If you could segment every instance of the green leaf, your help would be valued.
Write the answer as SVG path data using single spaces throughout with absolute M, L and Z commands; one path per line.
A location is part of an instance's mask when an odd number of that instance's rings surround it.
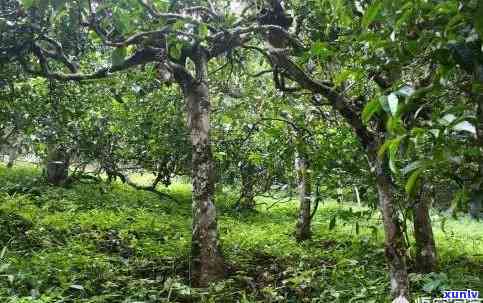
M 436 140 L 437 139 L 438 139 L 441 132 L 439 129 L 430 129 L 428 133 L 432 134 Z
M 21 0 L 21 2 L 25 9 L 29 9 L 30 8 L 36 4 L 37 4 L 36 2 L 38 1 L 34 0 Z
M 439 118 L 439 123 L 446 126 L 451 124 L 452 122 L 456 120 L 456 116 L 452 114 L 445 114 L 440 120 Z
M 474 125 L 467 121 L 463 121 L 454 125 L 452 128 L 457 131 L 466 131 L 476 135 L 476 129 Z
M 404 136 L 400 136 L 392 140 L 391 144 L 389 146 L 389 166 L 391 170 L 393 173 L 397 173 L 397 168 L 395 164 L 395 162 L 397 159 L 397 153 L 399 149 L 400 144 Z
M 180 20 L 176 21 L 173 25 L 173 30 L 180 30 L 184 29 L 185 23 L 184 21 Z
M 405 175 L 409 173 L 426 165 L 426 161 L 420 160 L 418 160 L 410 163 L 405 167 L 401 170 L 402 174 Z
M 483 83 L 475 82 L 472 85 L 472 92 L 476 94 L 478 94 L 483 93 Z
M 62 17 L 63 18 L 68 16 L 68 11 L 64 9 L 59 9 L 56 14 L 55 14 L 53 19 L 54 23 L 58 23 L 62 21 Z
M 385 95 L 384 95 L 379 98 L 379 103 L 380 101 L 381 106 L 385 112 L 390 113 L 390 108 L 388 102 L 388 97 Z
M 333 13 L 337 18 L 340 24 L 344 26 L 345 26 L 349 25 L 352 21 L 351 11 L 348 8 L 345 1 L 343 0 L 334 0 L 329 2 L 331 6 Z
M 379 148 L 378 152 L 378 156 L 379 158 L 383 158 L 384 155 L 389 147 L 391 143 L 391 140 L 386 140 L 383 145 Z
M 368 122 L 372 117 L 375 114 L 381 111 L 382 110 L 382 106 L 379 100 L 378 99 L 374 99 L 372 100 L 366 104 L 362 112 L 362 119 L 364 123 L 368 123 Z
M 78 290 L 85 290 L 83 286 L 81 285 L 73 284 L 69 286 L 71 287 L 70 288 Z
M 423 170 L 423 168 L 419 168 L 412 173 L 408 179 L 405 186 L 405 190 L 408 195 L 412 195 L 413 193 L 418 180 Z
M 431 280 L 423 285 L 422 289 L 427 293 L 431 293 L 438 289 L 441 283 L 439 280 Z
M 111 58 L 113 67 L 114 66 L 116 66 L 122 64 L 123 61 L 127 54 L 127 51 L 125 47 L 119 47 L 121 48 L 116 48 L 113 52 Z
M 0 273 L 6 273 L 10 266 L 10 264 L 8 263 L 3 263 L 1 264 L 0 265 Z
M 206 24 L 205 23 L 201 23 L 203 24 L 200 24 L 198 28 L 199 32 L 199 36 L 201 39 L 205 39 L 208 35 L 208 28 Z
M 348 80 L 352 75 L 352 71 L 349 69 L 345 69 L 336 75 L 334 81 L 337 86 L 341 85 L 344 81 Z
M 382 1 L 377 1 L 377 0 L 369 6 L 364 15 L 362 21 L 362 26 L 365 28 L 367 28 L 375 19 L 380 11 L 382 7 Z
M 327 44 L 323 42 L 318 41 L 318 42 L 313 43 L 311 48 L 310 50 L 310 54 L 315 57 L 319 57 L 321 59 L 325 59 L 331 55 L 332 53 L 330 49 L 328 49 Z
M 406 97 L 411 97 L 416 91 L 412 86 L 406 85 L 401 87 L 395 92 L 394 92 L 397 96 Z
M 395 116 L 398 110 L 398 98 L 396 94 L 392 93 L 388 96 L 388 103 L 390 111 L 393 116 Z
M 115 26 L 117 31 L 121 33 L 127 33 L 131 31 L 132 31 L 134 24 L 132 21 L 134 16 L 132 15 L 133 11 L 128 10 L 124 9 L 119 6 L 114 6 L 113 11 L 113 22 Z
M 251 153 L 250 155 L 249 153 L 248 159 L 250 162 L 256 165 L 260 165 L 263 161 L 263 159 L 261 155 L 256 153 Z
M 378 233 L 379 228 L 376 226 L 372 225 L 368 227 L 371 229 L 371 233 L 373 237 L 377 239 Z
M 403 135 L 397 137 L 393 139 L 386 140 L 383 145 L 379 148 L 378 155 L 379 158 L 383 158 L 384 154 L 388 151 L 389 163 L 390 168 L 392 172 L 397 173 L 397 169 L 395 163 L 397 159 L 397 153 L 402 140 L 407 136 Z
M 170 55 L 176 59 L 179 59 L 181 57 L 183 45 L 182 43 L 177 43 L 172 47 L 170 49 Z
M 406 131 L 403 125 L 403 123 L 400 117 L 398 116 L 390 116 L 386 123 L 386 127 L 387 131 L 391 134 L 397 134 L 401 135 L 402 134 Z

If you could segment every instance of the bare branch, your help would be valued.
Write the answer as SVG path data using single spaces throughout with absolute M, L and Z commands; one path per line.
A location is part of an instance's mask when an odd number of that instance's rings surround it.
M 197 12 L 202 13 L 214 20 L 220 20 L 221 18 L 216 12 L 213 7 L 211 8 L 212 9 L 201 6 L 197 6 L 193 7 L 187 8 L 183 11 L 185 11 L 188 13 L 192 13 Z
M 191 74 L 183 65 L 175 63 L 170 61 L 166 64 L 169 70 L 171 71 L 175 78 L 178 83 L 184 88 L 191 84 L 194 80 L 194 78 Z
M 269 69 L 267 70 L 263 70 L 255 74 L 251 74 L 247 72 L 248 76 L 252 77 L 256 78 L 254 77 L 259 77 L 265 74 L 269 73 L 273 73 L 274 70 L 273 69 Z
M 127 184 L 137 190 L 141 190 L 151 192 L 157 195 L 161 198 L 167 198 L 177 203 L 179 203 L 179 201 L 170 195 L 166 193 L 156 190 L 156 186 L 159 182 L 161 178 L 159 174 L 158 174 L 156 178 L 151 185 L 145 186 L 139 185 L 132 181 L 127 174 L 123 174 L 120 172 L 115 172 L 115 175 L 119 177 L 122 181 L 123 183 Z
M 69 80 L 76 81 L 88 80 L 105 78 L 111 75 L 112 73 L 128 69 L 132 67 L 159 60 L 160 54 L 164 51 L 160 49 L 149 48 L 141 49 L 121 63 L 117 65 L 106 67 L 92 73 L 85 74 L 83 73 L 75 73 L 67 74 L 59 72 L 51 72 L 46 59 L 44 50 L 35 44 L 33 50 L 36 57 L 38 58 L 41 69 L 40 71 L 32 69 L 24 60 L 19 60 L 25 70 L 29 73 L 36 75 L 58 80 L 69 81 Z
M 305 49 L 305 47 L 301 41 L 296 37 L 281 26 L 268 24 L 269 25 L 256 25 L 245 27 L 236 28 L 236 29 L 232 31 L 232 35 L 241 35 L 245 34 L 254 33 L 268 34 L 274 32 L 281 36 L 288 41 L 289 41 L 292 46 L 299 48 Z
M 70 61 L 64 53 L 62 45 L 57 41 L 47 36 L 43 35 L 42 35 L 39 40 L 41 41 L 45 41 L 54 47 L 55 51 L 56 52 L 51 52 L 44 49 L 43 51 L 45 55 L 51 58 L 61 61 L 72 73 L 76 73 L 78 69 L 77 65 Z

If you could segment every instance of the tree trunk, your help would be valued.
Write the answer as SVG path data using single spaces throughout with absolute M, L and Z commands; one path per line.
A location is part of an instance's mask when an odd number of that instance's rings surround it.
M 416 199 L 413 210 L 414 235 L 416 243 L 416 271 L 426 273 L 435 272 L 437 268 L 437 254 L 429 211 L 428 200 L 423 198 L 423 194 L 421 191 L 415 199 Z
M 387 166 L 387 161 L 380 159 L 377 155 L 377 151 L 369 151 L 371 160 L 376 178 L 380 207 L 383 220 L 385 236 L 385 255 L 390 268 L 391 294 L 393 298 L 400 299 L 400 302 L 409 302 L 409 284 L 406 260 L 406 246 L 401 225 L 395 204 L 392 181 Z
M 52 146 L 49 153 L 47 160 L 46 169 L 46 173 L 47 181 L 51 184 L 57 186 L 62 186 L 67 182 L 69 165 L 70 160 L 68 155 L 64 148 L 56 146 Z
M 7 166 L 7 168 L 12 168 L 17 158 L 18 154 L 18 150 L 17 146 L 12 145 L 9 151 Z
M 477 107 L 476 122 L 477 142 L 477 146 L 479 147 L 478 168 L 478 176 L 475 185 L 476 189 L 470 202 L 470 214 L 474 219 L 480 219 L 483 208 L 483 204 L 482 200 L 483 194 L 483 65 L 477 65 L 475 74 L 476 92 L 474 92 L 474 96 L 476 103 Z
M 311 235 L 311 178 L 307 160 L 305 159 L 303 155 L 299 154 L 295 160 L 295 166 L 297 174 L 298 183 L 299 199 L 300 202 L 298 218 L 295 235 L 298 241 L 303 241 L 309 239 Z
M 401 302 L 408 302 L 409 292 L 409 284 L 405 258 L 406 251 L 403 234 L 395 206 L 392 185 L 392 181 L 389 174 L 386 170 L 387 163 L 378 159 L 377 152 L 378 145 L 376 143 L 380 134 L 375 134 L 366 128 L 361 118 L 360 112 L 353 106 L 351 101 L 341 94 L 322 83 L 313 79 L 283 52 L 274 50 L 269 53 L 273 65 L 283 68 L 285 72 L 302 87 L 310 91 L 315 94 L 320 94 L 330 102 L 332 107 L 339 112 L 352 127 L 362 145 L 367 149 L 367 153 L 374 170 L 376 179 L 381 210 L 384 222 L 385 238 L 385 249 L 387 260 L 390 267 L 391 289 L 391 295 Z M 283 83 L 279 83 L 278 88 L 283 89 Z M 268 39 L 272 45 L 272 42 L 269 35 Z
M 480 149 L 480 157 L 479 165 L 480 181 L 483 181 L 483 165 L 483 65 L 478 65 L 475 75 L 476 93 L 475 91 L 474 96 L 476 101 L 477 109 L 476 125 L 477 139 L 477 143 Z
M 354 186 L 354 191 L 357 203 L 357 204 L 360 208 L 362 206 L 361 203 L 360 194 L 357 186 L 355 184 Z
M 241 209 L 250 210 L 255 208 L 255 203 L 254 198 L 255 196 L 254 187 L 256 180 L 254 176 L 254 168 L 252 164 L 248 163 L 242 163 L 240 168 L 241 178 L 241 193 L 240 197 L 239 206 Z
M 197 78 L 186 83 L 184 89 L 188 113 L 188 128 L 190 129 L 192 146 L 192 183 L 193 187 L 192 210 L 193 221 L 192 226 L 192 276 L 196 285 L 203 287 L 224 276 L 224 262 L 221 252 L 218 234 L 216 211 L 213 199 L 215 182 L 214 169 L 214 162 L 212 156 L 210 137 L 210 108 L 209 91 L 207 81 L 207 64 L 206 55 L 200 51 L 196 61 Z

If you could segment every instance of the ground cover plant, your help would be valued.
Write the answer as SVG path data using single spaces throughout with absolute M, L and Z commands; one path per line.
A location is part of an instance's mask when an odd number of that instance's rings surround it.
M 225 257 L 230 267 L 226 279 L 206 289 L 192 288 L 189 275 L 190 241 L 190 184 L 176 183 L 166 190 L 180 202 L 161 200 L 156 194 L 140 192 L 121 184 L 77 184 L 69 188 L 57 188 L 50 186 L 38 178 L 39 171 L 29 166 L 8 171 L 4 166 L 0 168 L 2 191 L 0 210 L 3 231 L 1 240 L 2 252 L 0 296 L 4 302 L 300 302 L 385 302 L 388 298 L 386 268 L 382 246 L 383 235 L 379 216 L 349 201 L 340 204 L 333 200 L 324 201 L 314 218 L 312 240 L 298 244 L 293 233 L 298 204 L 295 199 L 267 208 L 277 200 L 270 198 L 260 198 L 255 211 L 239 213 L 231 207 L 236 195 L 229 192 L 221 194 L 216 198 L 221 213 L 219 221 Z M 433 218 L 441 265 L 441 273 L 411 275 L 414 292 L 423 295 L 435 293 L 442 289 L 479 288 L 483 279 L 481 266 L 483 241 L 480 231 L 483 223 L 472 221 L 467 217 L 445 219 L 445 227 L 440 226 L 446 215 L 434 213 Z M 330 222 L 335 217 L 337 222 L 331 227 Z

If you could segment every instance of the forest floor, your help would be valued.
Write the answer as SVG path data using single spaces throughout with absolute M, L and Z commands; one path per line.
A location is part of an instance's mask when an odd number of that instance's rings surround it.
M 297 206 L 296 200 L 274 205 L 275 200 L 268 198 L 258 199 L 257 211 L 239 212 L 232 209 L 236 194 L 219 194 L 216 198 L 219 215 L 219 226 L 224 255 L 227 263 L 227 278 L 208 289 L 191 289 L 189 277 L 189 258 L 191 214 L 190 185 L 177 183 L 165 190 L 179 201 L 162 200 L 155 194 L 135 190 L 121 184 L 77 184 L 67 188 L 53 188 L 39 181 L 39 170 L 31 167 L 8 169 L 0 165 L 0 302 L 114 302 L 118 303 L 181 302 L 388 302 L 388 276 L 384 260 L 382 228 L 377 214 L 348 203 L 339 204 L 329 201 L 321 204 L 314 219 L 312 240 L 298 244 L 293 237 Z M 441 272 L 423 275 L 410 274 L 414 296 L 436 295 L 442 290 L 483 290 L 483 222 L 472 221 L 463 216 L 456 219 L 433 214 L 434 228 L 440 256 Z

